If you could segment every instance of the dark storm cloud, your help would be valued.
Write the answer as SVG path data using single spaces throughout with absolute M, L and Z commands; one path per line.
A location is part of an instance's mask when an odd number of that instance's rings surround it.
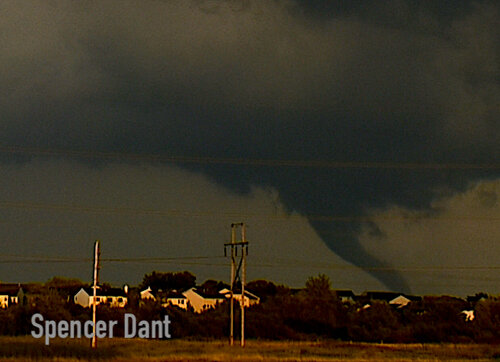
M 87 150 L 254 159 L 277 159 L 431 163 L 444 162 L 495 163 L 500 156 L 498 122 L 500 110 L 498 5 L 492 2 L 441 3 L 404 1 L 378 2 L 329 2 L 275 1 L 109 2 L 6 2 L 1 5 L 0 40 L 3 49 L 0 59 L 0 127 L 2 144 L 55 149 Z M 367 208 L 395 204 L 413 208 L 428 207 L 437 187 L 464 188 L 469 180 L 490 176 L 496 171 L 248 167 L 221 165 L 195 166 L 233 190 L 245 191 L 254 184 L 276 187 L 287 208 L 305 214 L 362 215 Z M 355 222 L 325 223 L 311 217 L 311 222 L 328 246 L 340 256 L 359 265 L 386 266 L 366 251 L 356 238 L 360 225 Z M 406 283 L 400 276 L 380 274 L 376 276 L 391 288 L 406 289 Z
M 498 272 L 496 266 L 500 257 L 500 250 L 497 246 L 498 242 L 498 218 L 500 207 L 498 200 L 500 179 L 473 183 L 463 192 L 436 198 L 431 204 L 430 210 L 419 211 L 393 206 L 369 212 L 378 231 L 378 234 L 371 233 L 367 227 L 361 234 L 359 240 L 372 254 L 398 265 L 404 265 L 402 272 L 409 282 L 413 292 L 420 294 L 440 294 L 445 289 L 460 286 L 460 294 L 473 294 L 477 290 L 487 290 L 492 294 L 497 294 Z M 417 263 L 420 268 L 412 269 Z
M 93 240 L 98 237 L 102 242 L 102 280 L 120 285 L 124 283 L 138 283 L 143 275 L 152 270 L 189 270 L 197 275 L 199 283 L 209 278 L 227 280 L 228 269 L 222 250 L 222 243 L 228 241 L 228 225 L 244 217 L 251 246 L 251 255 L 249 259 L 248 280 L 263 278 L 292 286 L 300 287 L 312 272 L 330 274 L 338 288 L 350 288 L 360 291 L 381 284 L 358 268 L 346 262 L 330 251 L 308 222 L 307 218 L 298 214 L 290 215 L 280 201 L 277 191 L 272 188 L 252 187 L 248 193 L 241 194 L 230 191 L 199 172 L 192 172 L 173 165 L 123 164 L 112 162 L 96 167 L 91 164 L 83 165 L 75 160 L 33 158 L 30 162 L 8 165 L 0 164 L 0 196 L 1 250 L 0 276 L 2 281 L 45 281 L 57 274 L 87 280 L 93 277 L 88 262 L 78 263 L 75 259 L 91 257 Z M 73 263 L 25 263 L 19 269 L 18 259 L 44 261 L 47 257 L 70 258 Z M 163 262 L 138 260 L 133 258 L 159 258 L 166 258 Z M 127 263 L 110 262 L 109 258 L 126 258 Z M 334 271 L 349 270 L 340 277 Z

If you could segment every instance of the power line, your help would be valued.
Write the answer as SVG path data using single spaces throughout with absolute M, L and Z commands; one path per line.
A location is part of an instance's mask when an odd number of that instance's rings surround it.
M 398 216 L 396 215 L 333 215 L 311 214 L 267 214 L 244 212 L 197 211 L 183 210 L 176 210 L 142 209 L 130 207 L 108 207 L 42 203 L 22 201 L 21 202 L 1 201 L 0 208 L 9 209 L 46 210 L 52 210 L 58 212 L 88 213 L 95 214 L 145 215 L 150 216 L 185 218 L 221 217 L 228 218 L 254 218 L 274 220 L 300 220 L 306 218 L 309 220 L 331 222 L 355 222 L 392 221 L 425 220 L 443 220 L 496 221 L 500 220 L 500 216 L 494 216 L 482 215 L 478 216 L 472 215 L 458 215 L 448 216 L 432 214 L 433 213 Z
M 456 271 L 471 271 L 500 270 L 500 265 L 486 265 L 476 266 L 472 265 L 424 266 L 420 265 L 400 266 L 377 266 L 363 265 L 341 264 L 310 261 L 306 261 L 298 259 L 274 259 L 274 262 L 258 262 L 254 263 L 255 267 L 270 268 L 282 267 L 287 268 L 308 268 L 338 270 L 361 269 L 369 271 L 382 271 L 429 272 Z M 102 258 L 100 261 L 114 263 L 171 263 L 189 265 L 193 265 L 216 266 L 227 267 L 226 263 L 205 262 L 201 260 L 221 259 L 225 258 L 221 256 L 185 256 L 183 257 L 142 257 L 120 258 Z M 37 256 L 5 254 L 0 254 L 0 262 L 5 263 L 22 263 L 26 264 L 33 263 L 86 263 L 94 259 L 88 258 Z
M 90 159 L 120 160 L 143 161 L 151 161 L 171 163 L 198 164 L 212 164 L 269 167 L 288 167 L 311 168 L 340 169 L 389 169 L 412 170 L 500 170 L 500 164 L 494 163 L 457 163 L 459 162 L 437 163 L 399 162 L 346 161 L 322 160 L 266 159 L 236 158 L 210 157 L 186 156 L 177 156 L 157 154 L 139 154 L 116 152 L 107 152 L 59 149 L 40 148 L 17 146 L 0 146 L 0 152 L 4 153 L 28 155 L 43 156 L 61 156 Z
M 139 262 L 162 261 L 195 260 L 219 259 L 223 259 L 223 257 L 219 255 L 215 255 L 213 256 L 188 256 L 166 257 L 142 257 L 120 258 L 100 258 L 101 261 L 116 262 L 124 262 L 137 261 Z M 30 255 L 12 254 L 8 254 L 0 253 L 0 258 L 9 258 L 13 259 L 17 258 L 37 260 L 44 261 L 44 260 L 57 262 L 60 261 L 64 262 L 79 261 L 85 261 L 85 262 L 93 260 L 92 258 L 72 257 L 51 256 L 45 255 Z

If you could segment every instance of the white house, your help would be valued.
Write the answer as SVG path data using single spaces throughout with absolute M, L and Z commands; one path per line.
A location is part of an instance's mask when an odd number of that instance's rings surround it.
M 10 306 L 10 305 L 19 303 L 19 299 L 20 295 L 23 295 L 23 291 L 21 287 L 17 284 L 2 284 L 0 287 L 0 308 L 4 309 Z
M 149 299 L 156 300 L 156 299 L 152 292 L 152 290 L 148 285 L 148 288 L 140 292 L 141 301 L 142 300 L 147 300 Z
M 247 290 L 245 290 L 244 302 L 244 306 L 247 307 L 260 303 L 260 298 Z M 225 288 L 226 289 L 222 289 L 219 293 L 223 295 L 228 300 L 231 296 L 231 292 L 230 290 Z M 241 302 L 242 297 L 241 292 L 235 292 L 233 295 L 233 299 L 237 301 L 238 303 L 242 303 Z
M 355 298 L 355 296 L 352 290 L 335 290 L 334 292 L 339 300 L 344 303 L 353 303 Z
M 125 292 L 123 289 L 115 288 L 111 288 L 104 293 L 99 289 L 97 290 L 96 301 L 96 305 L 103 304 L 109 305 L 111 307 L 117 307 L 122 308 L 126 305 L 128 300 Z M 82 288 L 74 295 L 74 302 L 85 307 L 91 307 L 93 304 L 93 292 L 92 288 Z
M 164 297 L 160 300 L 162 300 L 162 305 L 163 307 L 172 306 L 176 306 L 182 309 L 183 309 L 187 310 L 189 302 L 187 298 L 184 294 L 176 292 L 177 291 L 172 291 L 167 293 L 166 293 Z
M 168 291 L 163 291 L 153 292 L 150 287 L 140 292 L 141 298 L 143 300 L 158 300 L 163 307 L 174 306 L 187 310 L 190 305 L 196 313 L 200 313 L 204 311 L 215 307 L 230 298 L 230 290 L 226 289 L 221 290 L 218 294 L 208 294 L 203 292 L 195 287 L 189 289 L 181 293 L 174 290 Z M 260 303 L 260 298 L 248 291 L 245 291 L 245 297 L 244 299 L 246 307 Z M 237 302 L 241 304 L 241 293 L 235 293 L 234 297 Z
M 475 319 L 474 310 L 464 310 L 460 313 L 465 315 L 465 320 L 466 322 L 473 321 Z
M 152 301 L 160 300 L 162 307 L 172 306 L 176 306 L 186 310 L 188 306 L 188 299 L 182 293 L 178 293 L 176 290 L 168 291 L 163 291 L 159 290 L 155 294 L 149 286 L 148 288 L 140 292 L 141 300 L 154 300 Z
M 2 308 L 3 309 L 8 307 L 9 305 L 10 296 L 6 294 L 0 294 L 0 308 Z
M 208 295 L 199 291 L 193 287 L 186 291 L 181 294 L 187 299 L 189 303 L 193 308 L 196 313 L 200 313 L 204 311 L 209 309 L 214 308 L 219 304 L 223 303 L 226 299 L 221 295 Z
M 399 296 L 389 301 L 389 304 L 398 307 L 396 308 L 401 308 L 407 305 L 412 301 L 403 295 L 399 295 Z

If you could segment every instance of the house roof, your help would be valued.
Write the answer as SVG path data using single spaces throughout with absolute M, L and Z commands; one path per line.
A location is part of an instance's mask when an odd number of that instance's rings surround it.
M 54 290 L 60 293 L 61 294 L 68 295 L 73 295 L 75 294 L 83 288 L 80 286 L 77 287 L 73 286 L 69 286 L 67 287 L 50 287 L 49 290 Z
M 7 287 L 13 288 L 16 287 L 18 288 L 22 286 L 22 284 L 20 283 L 6 283 L 0 282 L 0 288 Z
M 334 290 L 334 291 L 338 297 L 352 297 L 352 299 L 355 295 L 353 291 L 351 290 Z
M 11 283 L 3 283 L 1 284 L 0 285 L 0 295 L 4 295 L 15 296 L 17 295 L 20 289 L 22 289 L 20 285 L 19 284 Z
M 194 287 L 190 289 L 184 292 L 184 293 L 190 290 L 191 290 L 199 295 L 205 299 L 223 299 L 223 297 L 218 293 L 214 294 L 210 293 L 206 293 L 197 288 Z
M 126 297 L 127 295 L 124 290 L 123 288 L 111 288 L 103 291 L 103 295 L 112 296 L 117 296 Z
M 420 296 L 411 295 L 403 294 L 405 297 L 412 301 L 421 301 L 422 299 L 422 297 Z
M 127 296 L 124 290 L 120 288 L 110 288 L 103 291 L 102 289 L 98 288 L 96 292 L 97 297 L 98 296 L 117 297 L 125 297 Z M 93 294 L 93 288 L 89 287 L 86 287 L 79 290 L 84 289 L 86 293 L 90 296 L 94 295 Z
M 169 291 L 164 291 L 156 293 L 155 297 L 157 297 L 161 299 L 174 299 L 172 298 L 179 299 L 186 299 L 186 297 L 181 293 L 175 290 L 171 290 Z
M 259 300 L 260 298 L 254 294 L 247 290 L 245 290 L 245 295 L 248 299 L 255 300 Z M 227 297 L 228 294 L 230 294 L 230 290 L 226 288 L 224 289 L 222 289 L 219 293 L 224 295 Z M 235 290 L 232 292 L 236 295 L 241 295 L 241 290 Z
M 395 292 L 379 291 L 366 291 L 360 295 L 353 298 L 359 301 L 378 300 L 389 302 L 401 296 L 413 302 L 420 301 L 423 299 L 419 296 L 409 295 L 402 293 Z
M 388 302 L 393 299 L 398 297 L 399 296 L 403 294 L 401 293 L 396 292 L 378 291 L 367 291 L 362 294 L 359 298 L 363 299 L 367 298 L 371 300 L 383 300 Z
M 466 300 L 468 301 L 466 302 L 473 302 L 471 303 L 477 302 L 481 300 L 488 299 L 488 294 L 484 293 L 479 293 L 473 296 L 467 296 Z
M 406 306 L 409 302 L 410 304 L 411 300 L 403 295 L 402 294 L 397 297 L 389 301 L 389 304 L 401 306 L 400 307 Z

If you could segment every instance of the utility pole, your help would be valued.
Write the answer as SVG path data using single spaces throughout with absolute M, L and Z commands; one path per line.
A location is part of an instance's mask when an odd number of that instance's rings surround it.
M 246 273 L 246 256 L 248 252 L 248 247 L 245 236 L 245 224 L 243 223 L 241 224 L 242 246 L 242 268 L 241 291 L 241 347 L 245 347 L 245 335 L 244 331 L 245 325 L 245 295 Z
M 241 345 L 243 348 L 245 344 L 244 333 L 244 319 L 245 297 L 244 290 L 245 292 L 246 274 L 246 257 L 248 253 L 248 242 L 246 239 L 246 231 L 244 223 L 233 223 L 231 226 L 231 243 L 224 243 L 224 253 L 226 257 L 227 255 L 226 247 L 230 247 L 231 264 L 230 301 L 230 346 L 234 345 L 234 288 L 237 281 L 241 280 L 241 298 L 240 302 L 241 312 Z M 238 248 L 241 247 L 241 256 L 238 267 L 236 267 L 236 258 L 238 254 Z M 237 241 L 236 238 L 236 230 L 239 226 L 241 229 L 241 240 Z M 242 267 L 242 276 L 240 279 L 240 270 Z
M 94 275 L 93 282 L 93 300 L 92 304 L 93 308 L 93 328 L 92 345 L 91 343 L 92 348 L 97 348 L 96 337 L 96 302 L 98 283 L 99 260 L 100 252 L 99 240 L 95 240 L 94 257 L 94 270 L 93 277 Z
M 231 248 L 231 270 L 230 293 L 230 345 L 233 346 L 234 344 L 234 295 L 233 290 L 235 275 L 236 268 L 235 255 L 235 251 L 233 245 Z M 232 223 L 231 228 L 231 244 L 235 244 L 235 229 Z

